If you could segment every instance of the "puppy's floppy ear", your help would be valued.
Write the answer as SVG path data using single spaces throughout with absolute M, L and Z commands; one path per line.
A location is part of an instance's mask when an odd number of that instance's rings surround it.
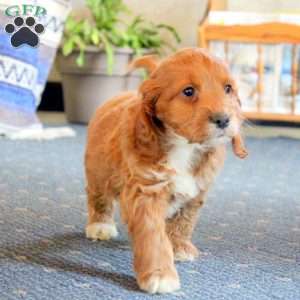
M 151 115 L 155 115 L 155 104 L 159 96 L 160 87 L 156 84 L 154 76 L 150 76 L 151 77 L 145 81 L 140 85 L 139 91 L 142 96 L 144 105 L 144 110 L 147 114 Z M 138 68 L 142 68 L 146 69 L 149 74 L 150 75 L 156 70 L 159 64 L 157 58 L 157 56 L 153 55 L 148 55 L 134 59 L 129 65 L 128 68 L 128 73 Z
M 134 70 L 138 68 L 142 68 L 146 69 L 149 74 L 150 74 L 158 67 L 158 63 L 157 58 L 155 55 L 148 55 L 134 59 L 129 65 L 128 68 L 128 72 L 132 72 Z
M 156 127 L 154 124 L 153 119 L 149 114 L 145 112 L 143 104 L 137 116 L 135 124 L 135 130 L 134 128 L 135 134 L 135 148 L 138 152 L 140 161 L 155 163 L 159 157 L 160 149 L 158 133 Z
M 145 80 L 139 87 L 139 93 L 142 99 L 141 108 L 135 124 L 135 136 L 136 140 L 135 144 L 140 154 L 140 159 L 154 163 L 156 162 L 160 154 L 160 146 L 159 142 L 158 131 L 164 130 L 163 123 L 157 118 L 156 114 L 156 110 L 155 106 L 161 93 L 162 88 L 156 79 L 153 73 L 156 69 L 158 64 L 153 59 L 153 57 L 143 57 L 138 59 L 133 62 L 133 68 L 139 67 L 143 67 L 147 69 L 150 74 L 150 78 Z
M 145 113 L 152 117 L 156 116 L 156 112 L 155 107 L 157 101 L 160 95 L 161 91 L 161 87 L 159 86 L 154 78 L 149 78 L 143 82 L 139 88 L 139 93 L 141 94 Z

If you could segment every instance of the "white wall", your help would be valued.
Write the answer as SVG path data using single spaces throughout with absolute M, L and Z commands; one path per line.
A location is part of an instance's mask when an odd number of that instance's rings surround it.
M 300 13 L 300 0 L 251 0 L 253 1 L 245 0 L 227 0 L 228 4 L 228 8 L 235 11 L 240 10 L 258 11 L 273 12 L 279 11 L 296 12 Z M 154 3 L 156 7 L 165 3 L 169 3 L 171 4 L 177 2 L 173 0 L 160 0 L 162 1 L 154 0 L 144 1 L 148 4 Z M 84 0 L 71 0 L 72 4 L 76 7 L 80 6 L 84 4 Z M 127 0 L 128 5 L 131 1 L 134 5 L 139 2 L 144 2 L 142 1 L 131 0 Z M 189 4 L 192 1 L 188 0 L 183 0 L 180 2 Z M 144 6 L 143 4 L 139 6 Z
M 228 2 L 228 7 L 230 10 L 239 11 L 248 10 L 246 11 L 265 12 L 279 12 L 296 13 L 300 13 L 300 1 L 298 0 L 227 0 Z
M 84 4 L 84 0 L 71 0 L 72 5 L 75 7 L 76 7 L 80 6 Z

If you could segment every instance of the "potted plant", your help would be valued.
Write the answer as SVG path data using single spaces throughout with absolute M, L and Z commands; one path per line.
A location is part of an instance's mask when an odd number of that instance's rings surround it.
M 127 66 L 134 56 L 141 55 L 147 53 L 162 53 L 166 47 L 173 47 L 161 38 L 161 31 L 166 30 L 170 32 L 178 43 L 180 39 L 174 28 L 165 24 L 154 24 L 146 21 L 140 16 L 136 16 L 127 24 L 121 17 L 129 12 L 122 0 L 86 0 L 87 7 L 89 12 L 89 18 L 78 19 L 74 16 L 70 16 L 66 23 L 62 49 L 59 58 L 59 65 L 61 70 L 64 93 L 65 108 L 68 120 L 72 122 L 80 122 L 87 123 L 98 106 L 106 100 L 122 91 L 136 88 L 141 80 L 142 74 L 135 72 L 131 75 L 127 75 Z

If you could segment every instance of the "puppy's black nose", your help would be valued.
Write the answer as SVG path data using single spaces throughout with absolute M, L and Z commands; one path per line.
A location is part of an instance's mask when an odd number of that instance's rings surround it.
M 216 124 L 217 127 L 221 129 L 225 129 L 229 125 L 230 121 L 230 119 L 228 115 L 224 113 L 216 113 L 212 115 L 211 120 L 212 123 Z

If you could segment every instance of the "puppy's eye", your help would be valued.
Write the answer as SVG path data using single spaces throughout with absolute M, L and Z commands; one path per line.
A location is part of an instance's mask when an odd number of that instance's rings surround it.
M 226 94 L 228 94 L 232 93 L 233 89 L 232 86 L 233 85 L 227 84 L 224 86 L 224 90 Z
M 190 97 L 194 96 L 195 92 L 195 89 L 194 88 L 190 86 L 190 87 L 185 88 L 183 91 L 184 96 L 189 97 Z

